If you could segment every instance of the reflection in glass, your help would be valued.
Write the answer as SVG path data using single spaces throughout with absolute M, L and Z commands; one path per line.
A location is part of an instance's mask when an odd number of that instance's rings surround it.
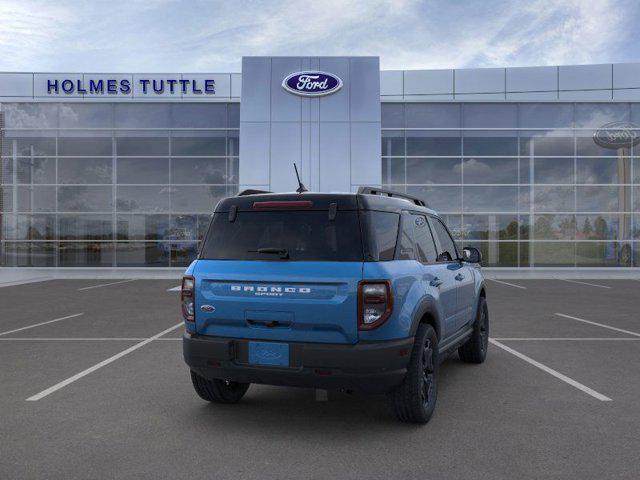
M 464 186 L 464 201 L 463 212 L 517 212 L 518 206 L 518 188 L 514 186 L 493 186 L 489 187 L 473 186 Z
M 207 136 L 204 135 L 187 137 L 188 136 L 174 136 L 172 139 L 172 155 L 199 156 L 226 156 L 226 142 L 225 133 L 207 132 Z
M 56 260 L 56 244 L 52 242 L 40 242 L 28 243 L 24 242 L 16 243 L 8 243 L 4 243 L 4 254 L 1 260 L 3 266 L 18 267 L 51 267 L 55 266 Z
M 129 136 L 116 137 L 116 147 L 118 156 L 167 156 L 169 153 L 169 140 L 167 136 L 141 136 L 137 137 Z M 154 135 L 160 135 L 160 132 L 155 132 Z
M 475 158 L 472 157 L 463 159 L 463 175 L 465 184 L 518 184 L 518 158 L 485 158 L 481 157 Z
M 405 128 L 404 115 L 404 111 L 405 103 L 381 103 L 381 110 L 382 128 Z
M 569 132 L 560 134 L 553 131 L 546 132 L 544 131 L 537 131 L 533 132 L 520 132 L 520 155 L 527 156 L 574 156 L 574 138 Z
M 549 267 L 571 267 L 575 266 L 575 243 L 571 242 L 549 242 L 539 241 L 530 243 L 530 250 L 529 254 L 534 263 L 534 266 Z
M 118 242 L 116 245 L 116 265 L 120 267 L 169 267 L 170 244 L 161 242 L 157 243 L 145 242 L 146 243 L 138 242 L 133 243 L 127 242 Z
M 117 184 L 169 184 L 169 158 L 153 158 L 117 157 Z
M 59 113 L 59 128 L 112 128 L 112 122 L 113 105 L 108 103 L 61 103 Z
M 400 156 L 405 155 L 405 148 L 404 131 L 388 131 L 382 130 L 382 146 L 381 151 L 383 156 Z
M 212 186 L 190 186 L 188 187 L 176 186 L 172 188 L 171 207 L 173 212 L 183 212 L 188 213 L 192 212 L 203 213 L 212 213 L 216 205 L 223 197 L 227 195 L 226 191 L 226 187 Z
M 491 103 L 473 103 L 464 105 L 464 115 L 463 126 L 466 128 L 513 128 L 517 127 L 517 105 L 513 104 L 503 103 L 489 104 Z
M 56 128 L 58 125 L 58 110 L 60 104 L 54 103 L 8 103 L 2 102 L 2 112 L 5 118 L 5 128 Z
M 464 242 L 464 246 L 474 247 L 481 251 L 482 261 L 481 265 L 487 267 L 518 267 L 518 242 L 475 242 Z
M 85 137 L 58 137 L 58 155 L 63 156 L 112 156 L 112 141 L 111 137 L 89 136 L 90 131 Z
M 13 155 L 29 157 L 36 156 L 52 156 L 56 154 L 56 140 L 54 134 L 50 132 L 42 132 L 41 136 L 34 136 L 26 137 L 15 136 L 9 131 L 2 142 L 2 154 L 6 156 L 11 156 Z M 25 135 L 25 132 L 16 132 L 17 135 Z M 33 132 L 36 134 L 39 132 Z
M 17 186 L 17 211 L 26 213 L 35 212 L 54 212 L 56 207 L 55 198 L 55 186 Z
M 227 128 L 227 103 L 177 103 L 172 105 L 172 126 L 175 128 Z
M 58 158 L 58 183 L 65 184 L 112 184 L 112 158 Z
M 576 242 L 576 265 L 582 267 L 631 267 L 632 245 L 630 242 L 626 243 L 610 242 Z
M 162 240 L 166 239 L 169 231 L 169 215 L 160 215 L 154 214 L 150 215 L 136 214 L 119 214 L 116 221 L 117 225 L 117 240 Z
M 436 131 L 407 131 L 406 135 L 407 155 L 412 156 L 459 156 L 461 153 L 461 148 L 462 142 L 458 132 Z
M 114 127 L 119 128 L 167 128 L 171 126 L 170 108 L 171 104 L 155 103 L 117 103 L 114 105 L 115 119 Z
M 463 218 L 462 239 L 481 240 L 518 240 L 518 222 L 517 215 L 471 215 L 465 214 Z
M 82 267 L 86 266 L 99 267 L 108 267 L 112 266 L 114 249 L 113 243 L 109 242 L 60 242 L 58 252 L 58 263 L 60 267 Z
M 547 103 L 523 103 L 518 106 L 518 126 L 521 128 L 573 128 L 574 104 Z
M 577 215 L 577 240 L 625 240 L 631 238 L 631 215 L 621 213 L 619 214 L 601 214 Z
M 143 212 L 156 213 L 169 212 L 170 208 L 170 192 L 172 187 L 168 186 L 118 186 L 117 191 L 116 209 L 120 212 Z
M 224 184 L 229 183 L 229 176 L 227 172 L 227 160 L 223 158 L 172 158 L 172 176 L 174 184 Z
M 110 214 L 68 214 L 68 215 L 58 215 L 58 234 L 60 239 L 65 240 L 110 240 L 113 238 L 112 217 Z
M 462 211 L 462 188 L 454 186 L 407 186 L 407 193 L 417 197 L 426 201 L 429 207 L 441 213 L 458 213 Z
M 15 237 L 18 240 L 55 240 L 55 215 L 49 214 L 44 215 L 19 215 L 16 217 L 17 221 L 17 231 Z
M 382 182 L 385 184 L 405 184 L 407 183 L 405 175 L 405 166 L 406 160 L 403 158 L 383 158 L 382 161 L 383 166 L 382 173 Z
M 112 186 L 66 186 L 64 187 L 58 187 L 58 212 L 110 212 L 113 208 Z
M 578 186 L 576 189 L 576 211 L 583 212 L 595 212 L 630 211 L 630 187 L 622 186 Z
M 199 244 L 196 242 L 172 242 L 166 244 L 170 246 L 171 264 L 172 267 L 184 267 L 189 265 L 195 258 L 197 256 Z
M 576 219 L 574 215 L 549 215 L 536 215 L 533 217 L 534 227 L 534 239 L 539 240 L 573 240 L 576 236 Z
M 535 158 L 534 163 L 534 182 L 540 184 L 546 184 L 550 183 L 557 184 L 574 184 L 574 158 Z
M 407 176 L 407 184 L 462 184 L 462 171 L 461 160 L 458 158 L 409 158 L 406 160 Z
M 436 103 L 432 104 L 409 103 L 405 104 L 406 126 L 408 128 L 459 128 L 461 119 L 460 112 L 462 107 L 458 104 L 440 104 Z M 404 127 L 405 125 L 399 125 L 399 127 Z
M 592 183 L 600 184 L 613 183 L 630 183 L 631 173 L 630 159 L 627 157 L 618 158 L 606 157 L 599 158 L 578 158 L 576 161 L 576 169 L 577 183 L 583 183 L 587 184 Z
M 56 162 L 55 158 L 39 157 L 19 157 L 16 159 L 17 169 L 17 182 L 23 184 L 52 184 L 56 183 Z M 12 178 L 5 178 L 3 183 L 12 183 Z M 11 159 L 5 159 L 10 163 Z
M 516 156 L 518 153 L 518 140 L 515 132 L 505 132 L 505 136 L 499 136 L 494 132 L 485 132 L 483 137 L 481 132 L 473 132 L 472 134 L 466 133 L 463 142 L 463 150 L 465 156 Z M 506 136 L 506 133 L 509 133 L 513 136 Z
M 537 212 L 575 212 L 575 187 L 561 186 L 562 187 L 534 186 L 534 201 L 533 210 Z

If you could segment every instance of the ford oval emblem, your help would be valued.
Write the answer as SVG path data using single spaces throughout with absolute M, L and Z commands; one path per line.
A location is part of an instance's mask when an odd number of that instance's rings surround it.
M 593 137 L 595 143 L 604 148 L 615 149 L 634 146 L 640 143 L 640 126 L 634 124 L 629 122 L 613 122 L 604 125 L 597 130 Z
M 291 93 L 302 96 L 314 97 L 327 95 L 336 92 L 342 87 L 343 83 L 340 78 L 330 73 L 319 71 L 305 71 L 289 74 L 283 81 L 282 85 L 284 89 Z
M 203 305 L 200 307 L 201 311 L 206 312 L 211 312 L 215 311 L 215 307 L 211 305 Z

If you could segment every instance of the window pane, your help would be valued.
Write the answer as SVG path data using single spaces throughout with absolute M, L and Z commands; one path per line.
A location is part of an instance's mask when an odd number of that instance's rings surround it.
M 173 127 L 178 128 L 227 128 L 227 104 L 223 103 L 180 103 L 172 105 Z
M 120 128 L 150 128 L 154 127 L 161 128 L 167 128 L 171 126 L 170 115 L 170 104 L 156 103 L 137 103 L 135 104 L 115 103 L 115 127 Z
M 173 212 L 197 213 L 198 212 L 208 213 L 213 211 L 218 202 L 227 195 L 225 187 L 211 186 L 194 186 L 186 187 L 176 186 L 171 188 L 172 194 L 171 207 Z
M 486 136 L 481 136 L 481 132 L 473 132 L 473 136 L 467 131 L 463 140 L 463 150 L 465 155 L 490 156 L 507 156 L 511 155 L 516 156 L 518 152 L 518 141 L 517 136 L 498 136 L 492 132 L 486 132 Z
M 632 238 L 631 225 L 631 214 L 614 214 L 616 215 L 605 214 L 577 215 L 577 227 L 578 231 L 577 238 L 581 240 L 624 240 Z
M 426 201 L 430 208 L 434 209 L 440 213 L 445 212 L 462 212 L 462 191 L 461 187 L 449 186 L 421 186 L 417 187 L 409 186 L 406 193 Z
M 405 158 L 382 158 L 382 182 L 385 184 L 406 184 L 405 169 Z
M 623 186 L 577 186 L 576 204 L 577 206 L 576 211 L 589 212 L 595 212 L 630 211 L 630 202 L 626 206 L 624 201 L 630 199 L 630 188 Z
M 240 103 L 227 103 L 228 113 L 228 126 L 231 128 L 240 128 Z
M 628 183 L 630 180 L 630 159 L 627 157 L 617 158 L 606 157 L 602 158 L 577 158 L 577 183 Z
M 400 103 L 381 103 L 381 116 L 382 128 L 405 128 L 404 117 L 404 104 Z
M 405 103 L 406 127 L 411 128 L 460 128 L 460 105 L 456 104 L 446 104 L 434 103 L 430 104 L 412 103 Z
M 13 187 L 2 186 L 0 189 L 0 212 L 10 212 L 14 210 L 13 199 Z
M 58 125 L 58 103 L 53 103 L 49 104 L 45 103 L 2 103 L 2 112 L 5 118 L 5 124 L 6 128 L 56 128 Z
M 414 243 L 414 224 L 415 216 L 406 213 L 401 216 L 401 224 L 402 224 L 399 235 L 396 259 L 401 260 L 416 260 L 416 255 Z
M 430 263 L 435 262 L 438 255 L 430 227 L 425 216 L 421 215 L 411 215 L 414 227 L 414 234 L 417 260 L 423 263 Z
M 574 158 L 535 158 L 534 163 L 534 182 L 540 184 L 548 183 L 559 184 L 574 184 Z
M 172 155 L 205 156 L 222 156 L 226 155 L 226 143 L 225 132 L 219 133 L 207 133 L 207 135 L 187 137 L 185 136 L 174 136 L 172 139 Z
M 492 104 L 478 103 L 476 104 L 464 104 L 464 127 L 469 128 L 513 128 L 517 127 L 517 105 L 513 104 Z
M 22 186 L 17 188 L 17 212 L 50 212 L 55 211 L 55 186 Z
M 534 189 L 534 211 L 539 212 L 575 212 L 575 187 L 552 187 L 536 186 Z
M 404 135 L 404 131 L 386 131 L 382 130 L 382 146 L 381 151 L 383 156 L 401 156 L 405 155 Z
M 594 138 L 595 129 L 592 131 L 580 131 L 576 132 L 576 151 L 577 155 L 590 156 L 618 156 L 618 149 L 605 148 L 595 143 Z
M 117 160 L 117 182 L 120 184 L 169 184 L 169 158 L 144 158 L 126 157 L 128 158 L 119 157 Z
M 518 208 L 518 191 L 517 187 L 492 187 L 464 186 L 464 212 L 517 212 Z
M 112 128 L 112 118 L 113 106 L 109 103 L 93 103 L 89 104 L 75 103 L 61 103 L 59 113 L 59 124 L 60 128 Z
M 599 128 L 608 123 L 617 121 L 630 122 L 630 111 L 629 104 L 622 103 L 618 104 L 614 103 L 577 103 L 575 106 L 575 124 L 576 128 L 585 128 L 590 127 Z
M 84 267 L 88 266 L 97 267 L 111 267 L 113 262 L 113 243 L 95 242 L 96 243 L 72 242 L 67 243 L 63 242 L 59 244 L 59 266 L 64 267 Z
M 27 267 L 51 267 L 55 266 L 56 254 L 56 250 L 55 243 L 44 242 L 30 243 L 24 243 L 6 243 L 4 246 L 5 252 L 2 261 L 2 266 Z
M 119 212 L 146 212 L 155 213 L 168 212 L 170 209 L 170 187 L 156 186 L 118 186 L 117 191 L 117 196 L 116 207 Z
M 537 103 L 528 104 L 524 103 L 519 105 L 519 128 L 571 128 L 573 125 L 573 104 L 551 104 Z
M 55 240 L 55 215 L 50 214 L 46 215 L 17 215 L 17 231 L 15 237 L 18 240 Z
M 117 154 L 120 156 L 167 156 L 169 153 L 169 141 L 168 137 L 162 136 L 153 136 L 141 137 L 116 137 L 117 149 Z
M 212 215 L 197 215 L 198 226 L 197 229 L 197 236 L 198 240 L 202 240 L 206 234 L 211 220 Z
M 227 130 L 227 156 L 239 156 L 239 130 Z
M 112 141 L 111 137 L 88 137 L 59 137 L 58 142 L 58 155 L 65 156 L 65 155 L 72 156 L 112 156 Z
M 482 266 L 489 267 L 514 267 L 518 266 L 518 242 L 470 242 L 465 244 L 465 246 L 474 247 L 480 251 L 482 256 Z
M 398 232 L 399 215 L 394 213 L 373 211 L 368 211 L 360 218 L 364 220 L 366 234 L 364 238 L 368 243 L 369 260 L 376 261 L 384 261 L 393 260 Z
M 113 208 L 113 195 L 111 186 L 68 186 L 64 187 L 58 187 L 58 211 L 63 212 L 110 212 Z
M 552 131 L 550 132 L 521 132 L 520 141 L 520 154 L 524 156 L 574 156 L 574 137 L 567 133 L 566 136 L 560 136 Z
M 108 184 L 112 183 L 112 158 L 58 158 L 58 183 L 67 184 Z
M 576 220 L 574 215 L 536 215 L 533 217 L 534 225 L 534 238 L 545 240 L 571 240 L 575 239 L 576 233 Z
M 449 184 L 462 184 L 462 167 L 460 158 L 407 158 L 407 184 L 436 184 L 440 183 Z
M 517 215 L 464 215 L 463 220 L 462 234 L 464 239 L 483 240 L 518 240 L 518 220 Z
M 223 184 L 230 183 L 231 179 L 227 172 L 227 160 L 223 158 L 172 158 L 172 178 L 174 184 Z
M 497 184 L 501 183 L 518 184 L 518 158 L 465 158 L 463 161 L 463 176 L 465 184 Z
M 582 267 L 631 267 L 631 261 L 632 247 L 630 243 L 605 242 L 577 242 L 576 247 L 576 258 L 577 266 Z
M 551 267 L 563 267 L 567 266 L 571 267 L 575 265 L 575 243 L 571 242 L 532 242 L 530 245 L 530 256 L 533 258 L 534 266 Z
M 117 240 L 162 240 L 167 237 L 169 229 L 169 215 L 150 215 L 130 214 L 124 215 L 120 213 L 117 217 Z
M 55 158 L 21 157 L 16 158 L 17 168 L 17 177 L 18 183 L 29 184 L 55 184 L 56 166 Z M 11 163 L 13 159 L 6 159 Z
M 112 215 L 78 214 L 73 215 L 59 215 L 58 219 L 59 231 L 59 238 L 63 240 L 109 240 L 113 239 Z
M 429 217 L 429 224 L 434 235 L 438 240 L 439 243 L 438 256 L 439 261 L 450 261 L 458 258 L 457 251 L 453 240 L 443 225 L 439 220 Z
M 17 156 L 44 156 L 56 154 L 56 139 L 52 136 L 21 136 L 17 137 L 7 136 L 2 140 L 2 154 L 8 156 L 14 155 L 14 151 Z M 20 132 L 19 135 L 24 135 L 24 132 Z M 50 133 L 48 135 L 54 135 Z
M 461 153 L 461 139 L 458 132 L 437 131 L 406 131 L 407 155 L 414 156 L 459 156 Z
M 197 242 L 179 242 L 175 243 L 167 243 L 170 247 L 170 266 L 175 267 L 186 267 L 194 260 L 198 253 L 199 245 Z
M 165 267 L 169 267 L 169 258 L 171 247 L 171 243 L 129 242 L 120 242 L 116 244 L 116 265 L 120 267 L 140 267 L 144 266 Z
M 197 215 L 175 215 L 171 217 L 170 229 L 168 235 L 164 240 L 198 240 L 197 223 Z

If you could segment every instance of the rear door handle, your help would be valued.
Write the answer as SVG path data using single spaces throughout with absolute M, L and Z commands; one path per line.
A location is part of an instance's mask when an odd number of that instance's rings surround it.
M 442 280 L 437 277 L 430 281 L 430 286 L 437 287 L 439 287 L 443 282 Z
M 458 274 L 454 277 L 456 281 L 461 281 L 466 277 L 460 273 Z

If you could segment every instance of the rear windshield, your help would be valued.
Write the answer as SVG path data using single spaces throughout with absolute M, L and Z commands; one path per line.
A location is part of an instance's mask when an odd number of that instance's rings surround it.
M 215 213 L 199 258 L 215 260 L 288 260 L 319 261 L 363 261 L 363 249 L 357 211 L 338 211 L 334 220 L 329 220 L 328 211 L 282 211 L 238 212 L 234 221 L 230 223 L 228 213 Z

